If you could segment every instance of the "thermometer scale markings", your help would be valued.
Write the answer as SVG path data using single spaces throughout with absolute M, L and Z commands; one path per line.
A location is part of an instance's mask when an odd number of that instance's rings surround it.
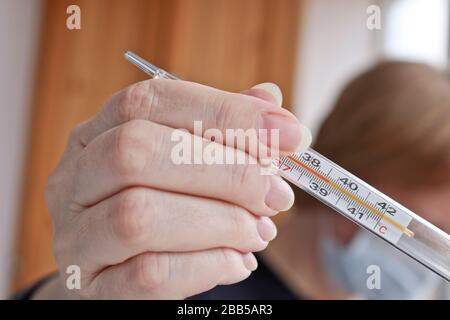
M 356 195 L 347 190 L 336 182 L 332 180 L 326 176 L 309 167 L 309 166 L 298 160 L 292 156 L 285 157 L 295 164 L 302 168 L 315 177 L 319 178 L 321 182 L 325 183 L 329 187 L 334 189 L 339 192 L 339 196 L 343 195 L 356 204 L 357 204 L 376 216 L 379 221 L 384 220 L 394 227 L 396 228 L 410 237 L 414 236 L 414 233 L 398 222 L 394 219 L 386 215 L 386 213 L 374 207 L 369 203 L 361 199 Z M 375 226 L 379 224 L 377 223 Z

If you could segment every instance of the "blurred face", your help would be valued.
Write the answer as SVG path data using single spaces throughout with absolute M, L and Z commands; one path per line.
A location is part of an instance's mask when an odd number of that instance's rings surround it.
M 430 188 L 411 192 L 408 196 L 406 190 L 400 191 L 399 190 L 397 200 L 406 204 L 409 209 L 421 216 L 447 233 L 450 233 L 450 186 L 439 188 Z
M 329 280 L 335 284 L 341 290 L 349 294 L 367 298 L 384 299 L 423 299 L 435 294 L 441 279 L 409 258 L 378 239 L 370 233 L 363 231 L 355 224 L 338 214 L 330 213 L 329 218 L 322 220 L 324 225 L 332 226 L 334 234 L 330 237 L 323 234 L 320 247 L 321 262 Z M 379 184 L 379 188 L 394 199 L 447 233 L 450 231 L 450 187 L 419 189 L 398 188 L 393 185 L 384 187 Z M 367 276 L 367 266 L 377 265 L 383 276 L 383 285 L 378 291 L 369 290 L 366 284 Z
M 418 189 L 408 189 L 405 187 L 401 188 L 396 186 L 380 186 L 380 189 L 385 193 L 412 211 L 430 222 L 447 233 L 450 233 L 450 186 L 433 187 Z M 341 244 L 348 244 L 360 227 L 341 216 L 332 213 L 333 224 L 335 225 L 335 235 Z

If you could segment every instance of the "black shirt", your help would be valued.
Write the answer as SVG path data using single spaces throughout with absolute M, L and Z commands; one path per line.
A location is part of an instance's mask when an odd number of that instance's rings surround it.
M 234 299 L 238 300 L 251 299 L 298 299 L 282 282 L 259 258 L 258 260 L 259 266 L 247 279 L 236 284 L 230 285 L 218 286 L 208 291 L 189 298 L 189 299 L 206 300 L 229 300 Z M 42 279 L 32 286 L 16 294 L 13 298 L 19 300 L 25 300 L 30 299 L 33 294 L 37 289 L 51 278 L 52 275 Z
M 298 299 L 281 281 L 259 258 L 258 260 L 259 267 L 244 281 L 231 285 L 218 286 L 208 291 L 192 297 L 189 299 L 195 299 L 208 300 L 215 299 L 219 300 L 244 299 L 290 299 L 288 300 Z

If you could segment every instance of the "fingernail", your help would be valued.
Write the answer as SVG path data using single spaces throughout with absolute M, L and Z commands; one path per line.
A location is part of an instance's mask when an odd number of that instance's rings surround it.
M 270 208 L 276 211 L 285 211 L 291 208 L 294 202 L 295 198 L 293 191 L 287 182 L 286 182 L 279 176 L 274 175 L 268 177 L 270 186 L 265 198 L 265 204 Z
M 282 106 L 283 96 L 281 90 L 278 85 L 274 84 L 275 83 L 265 82 L 267 83 L 263 83 L 253 86 L 252 89 L 260 89 L 265 91 L 271 94 L 275 100 L 278 106 Z
M 261 132 L 259 138 L 261 142 L 272 148 L 277 147 L 282 151 L 295 152 L 300 148 L 304 148 L 311 143 L 311 134 L 308 128 L 301 124 L 296 119 L 272 113 L 267 114 L 262 114 L 261 116 L 259 129 L 266 129 L 267 132 Z M 276 142 L 278 146 L 272 140 L 272 134 L 271 130 L 278 130 L 278 137 L 279 141 Z
M 312 135 L 310 129 L 302 124 L 301 123 L 302 130 L 301 137 L 301 141 L 299 145 L 297 147 L 295 151 L 296 152 L 304 151 L 305 150 L 311 145 L 312 139 Z
M 253 271 L 257 269 L 258 265 L 258 263 L 255 257 L 252 253 L 247 253 L 242 256 L 244 265 L 249 271 Z
M 276 237 L 277 233 L 277 229 L 275 225 L 271 219 L 267 217 L 260 217 L 257 223 L 257 229 L 260 236 L 262 240 L 267 241 L 267 242 L 272 240 Z

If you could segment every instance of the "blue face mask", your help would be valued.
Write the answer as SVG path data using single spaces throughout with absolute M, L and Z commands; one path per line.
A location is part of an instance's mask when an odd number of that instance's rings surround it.
M 443 280 L 420 264 L 367 231 L 361 229 L 348 246 L 342 246 L 328 233 L 324 234 L 321 242 L 322 264 L 326 273 L 338 288 L 349 294 L 368 299 L 426 299 L 442 284 Z M 376 275 L 379 274 L 379 282 L 373 281 Z M 379 284 L 379 289 L 373 287 L 375 283 Z

